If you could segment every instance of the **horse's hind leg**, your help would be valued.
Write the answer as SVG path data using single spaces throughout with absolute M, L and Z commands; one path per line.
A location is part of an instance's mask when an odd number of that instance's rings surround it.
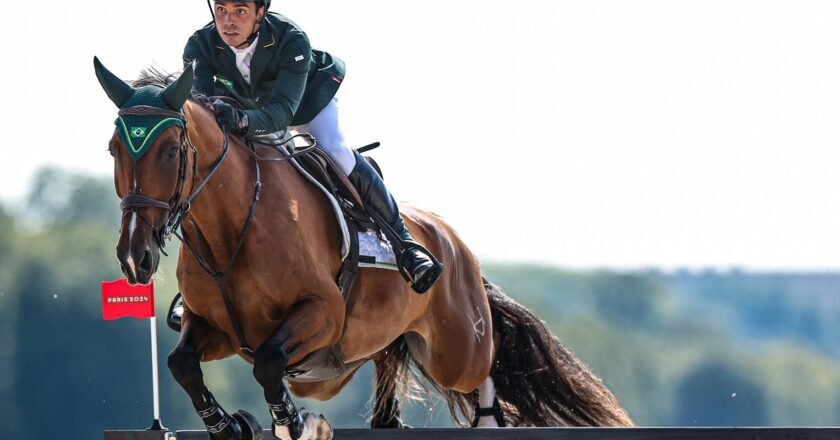
M 475 410 L 475 417 L 472 423 L 472 427 L 492 428 L 493 427 L 505 427 L 504 415 L 497 397 L 494 382 L 491 376 L 488 376 L 478 388 L 478 399 L 477 406 Z
M 399 356 L 390 354 L 386 351 L 375 360 L 375 401 L 373 413 L 370 423 L 371 428 L 404 428 L 409 426 L 404 425 L 400 417 L 400 412 L 401 406 L 396 394 L 397 377 L 399 365 L 394 364 L 398 361 Z M 398 349 L 398 346 L 393 345 L 388 350 Z
M 252 440 L 261 437 L 261 428 L 251 414 L 241 411 L 231 416 L 224 411 L 204 384 L 200 363 L 200 359 L 216 359 L 226 357 L 232 353 L 225 336 L 194 317 L 189 311 L 185 311 L 181 321 L 182 325 L 179 343 L 168 357 L 168 366 L 176 380 L 188 394 L 196 411 L 203 421 L 212 440 Z

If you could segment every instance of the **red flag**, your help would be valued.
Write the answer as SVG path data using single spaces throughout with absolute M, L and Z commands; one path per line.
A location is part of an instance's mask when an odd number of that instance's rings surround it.
M 112 320 L 124 317 L 145 318 L 155 317 L 154 304 L 154 286 L 153 281 L 146 285 L 139 284 L 135 285 L 130 285 L 126 279 L 115 280 L 110 282 L 102 281 L 102 295 L 103 319 L 108 320 Z

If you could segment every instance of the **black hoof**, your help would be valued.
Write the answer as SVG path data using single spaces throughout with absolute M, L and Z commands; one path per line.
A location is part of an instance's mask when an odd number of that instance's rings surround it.
M 372 426 L 372 428 L 379 429 L 413 429 L 413 426 L 405 424 L 399 419 L 396 419 L 391 421 L 386 424 L 379 426 Z
M 411 429 L 412 426 L 403 423 L 399 416 L 398 416 L 387 419 L 372 419 L 371 422 L 370 427 L 374 429 Z
M 242 430 L 241 437 L 242 440 L 262 440 L 263 431 L 262 427 L 254 416 L 246 411 L 240 410 L 232 415 L 233 419 L 238 422 Z

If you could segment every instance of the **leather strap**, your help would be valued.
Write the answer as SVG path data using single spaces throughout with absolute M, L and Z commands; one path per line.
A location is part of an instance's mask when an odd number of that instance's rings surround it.
M 506 427 L 503 412 L 501 408 L 497 397 L 494 397 L 493 406 L 489 408 L 485 408 L 477 407 L 475 411 L 475 417 L 471 425 L 473 428 L 477 427 L 480 417 L 485 416 L 493 416 L 499 428 L 500 427 Z
M 138 116 L 165 116 L 179 119 L 186 122 L 186 118 L 184 114 L 180 112 L 146 105 L 137 105 L 117 111 L 119 116 L 129 115 Z

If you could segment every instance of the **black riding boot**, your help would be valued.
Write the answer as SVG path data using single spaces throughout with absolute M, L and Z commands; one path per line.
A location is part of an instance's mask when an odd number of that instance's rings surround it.
M 362 155 L 354 151 L 356 159 L 356 165 L 348 177 L 359 193 L 368 210 L 379 225 L 385 229 L 380 223 L 383 223 L 395 233 L 397 237 L 392 237 L 385 231 L 390 241 L 397 257 L 397 262 L 410 276 L 409 284 L 418 293 L 425 293 L 438 278 L 442 270 L 442 264 L 425 253 L 425 249 L 414 241 L 399 214 L 398 205 L 385 186 L 384 182 L 371 165 L 366 161 Z M 399 242 L 394 243 L 395 239 Z

